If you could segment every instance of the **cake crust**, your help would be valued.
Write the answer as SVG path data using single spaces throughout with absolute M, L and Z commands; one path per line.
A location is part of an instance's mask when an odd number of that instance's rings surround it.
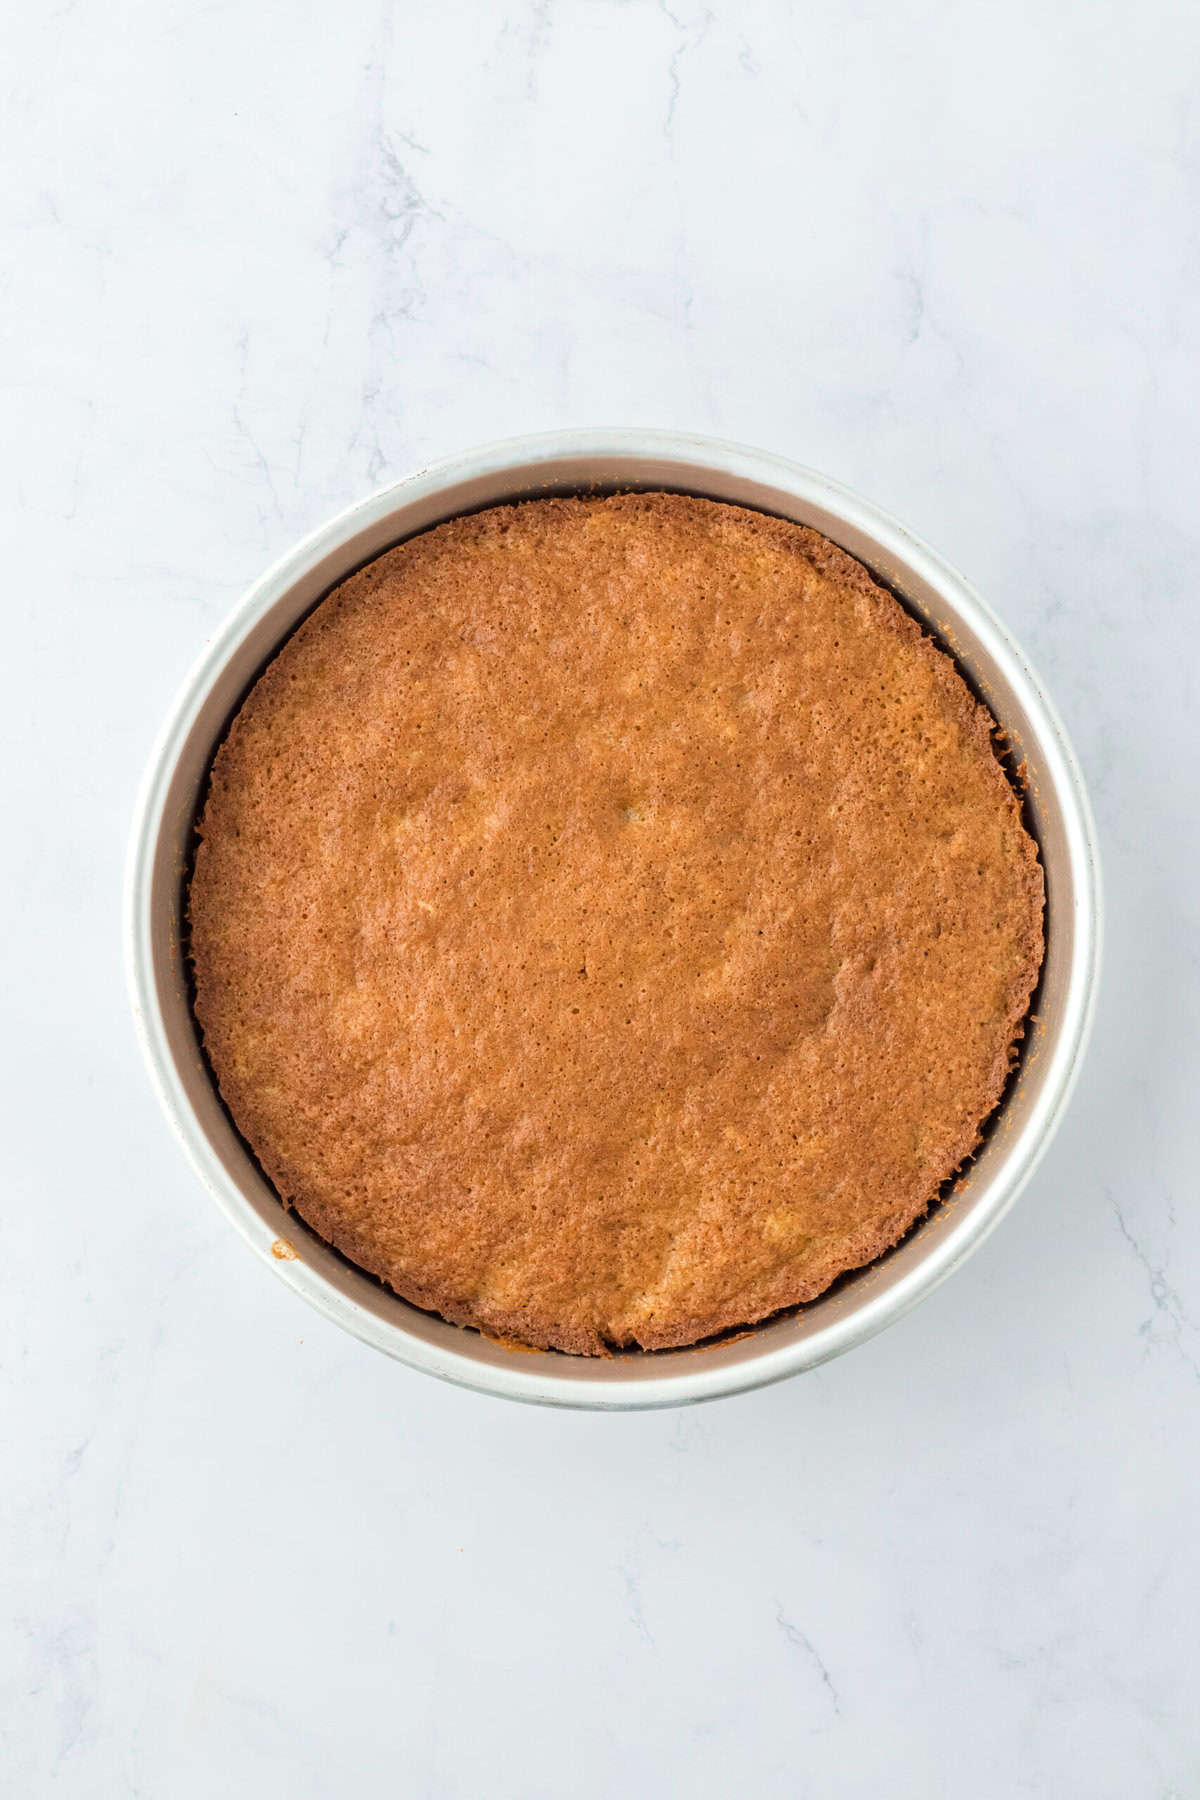
M 994 723 L 948 658 L 861 565 L 811 529 L 726 504 L 658 493 L 530 501 L 452 520 L 389 551 L 336 588 L 289 639 L 251 690 L 214 760 L 188 895 L 196 1015 L 223 1100 L 277 1191 L 321 1236 L 415 1304 L 500 1337 L 583 1354 L 685 1345 L 805 1302 L 899 1241 L 974 1147 L 1005 1086 L 1043 954 L 1041 865 L 993 743 Z

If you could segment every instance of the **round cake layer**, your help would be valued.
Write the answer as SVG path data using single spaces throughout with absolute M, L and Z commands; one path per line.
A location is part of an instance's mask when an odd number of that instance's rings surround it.
M 805 1302 L 900 1239 L 971 1150 L 1004 1087 L 1042 956 L 1042 870 L 993 745 L 994 723 L 952 664 L 862 566 L 813 531 L 729 505 L 655 493 L 525 502 L 455 519 L 388 552 L 338 587 L 290 638 L 250 692 L 214 762 L 190 889 L 191 950 L 203 1043 L 232 1116 L 285 1202 L 340 1251 L 418 1305 L 494 1334 L 579 1353 L 682 1345 Z

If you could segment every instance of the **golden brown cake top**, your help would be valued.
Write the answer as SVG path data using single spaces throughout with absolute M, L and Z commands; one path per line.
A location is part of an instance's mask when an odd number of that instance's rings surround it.
M 277 654 L 243 705 L 215 761 L 189 897 L 198 1018 L 224 1100 L 279 1192 L 325 1239 L 415 1303 L 501 1336 L 581 1352 L 684 1344 L 809 1299 L 898 1240 L 969 1152 L 1002 1091 L 1042 954 L 1042 871 L 992 744 L 993 723 L 948 659 L 859 564 L 810 529 L 741 509 L 674 494 L 531 501 L 453 520 L 386 553 L 333 591 Z

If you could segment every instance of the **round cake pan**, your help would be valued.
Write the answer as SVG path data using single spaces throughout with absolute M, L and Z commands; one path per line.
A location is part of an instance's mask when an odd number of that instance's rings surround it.
M 259 580 L 204 651 L 163 729 L 138 800 L 127 887 L 127 946 L 132 998 L 144 1054 L 160 1100 L 202 1180 L 241 1235 L 298 1294 L 357 1337 L 420 1370 L 488 1393 L 548 1404 L 619 1410 L 690 1403 L 762 1385 L 816 1365 L 866 1340 L 925 1296 L 979 1245 L 1029 1180 L 1061 1117 L 1078 1071 L 1093 1010 L 1100 948 L 1100 889 L 1095 833 L 1081 774 L 1057 714 L 1024 653 L 971 588 L 939 557 L 876 507 L 818 474 L 752 449 L 699 438 L 635 430 L 596 430 L 497 443 L 432 466 L 349 509 L 309 537 Z M 297 624 L 336 583 L 392 545 L 456 514 L 507 501 L 550 494 L 637 488 L 683 491 L 777 514 L 818 529 L 868 566 L 947 649 L 1000 724 L 1026 788 L 1026 817 L 1040 845 L 1047 886 L 1047 949 L 1032 1020 L 1011 1086 L 973 1162 L 900 1245 L 814 1302 L 737 1336 L 682 1350 L 595 1359 L 513 1348 L 419 1311 L 338 1255 L 283 1206 L 232 1125 L 206 1065 L 191 1012 L 185 954 L 184 885 L 197 812 L 212 757 L 248 687 Z

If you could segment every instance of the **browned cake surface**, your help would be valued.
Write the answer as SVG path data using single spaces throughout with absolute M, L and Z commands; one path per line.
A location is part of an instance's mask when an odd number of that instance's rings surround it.
M 681 1345 L 809 1299 L 898 1240 L 973 1147 L 1002 1090 L 1043 951 L 1041 867 L 991 743 L 992 721 L 946 658 L 857 563 L 812 531 L 727 505 L 658 494 L 528 503 L 455 520 L 386 554 L 337 589 L 286 644 L 251 692 L 215 762 L 189 898 L 198 1018 L 224 1100 L 281 1195 L 323 1236 L 414 1303 L 497 1334 L 577 1352 Z

